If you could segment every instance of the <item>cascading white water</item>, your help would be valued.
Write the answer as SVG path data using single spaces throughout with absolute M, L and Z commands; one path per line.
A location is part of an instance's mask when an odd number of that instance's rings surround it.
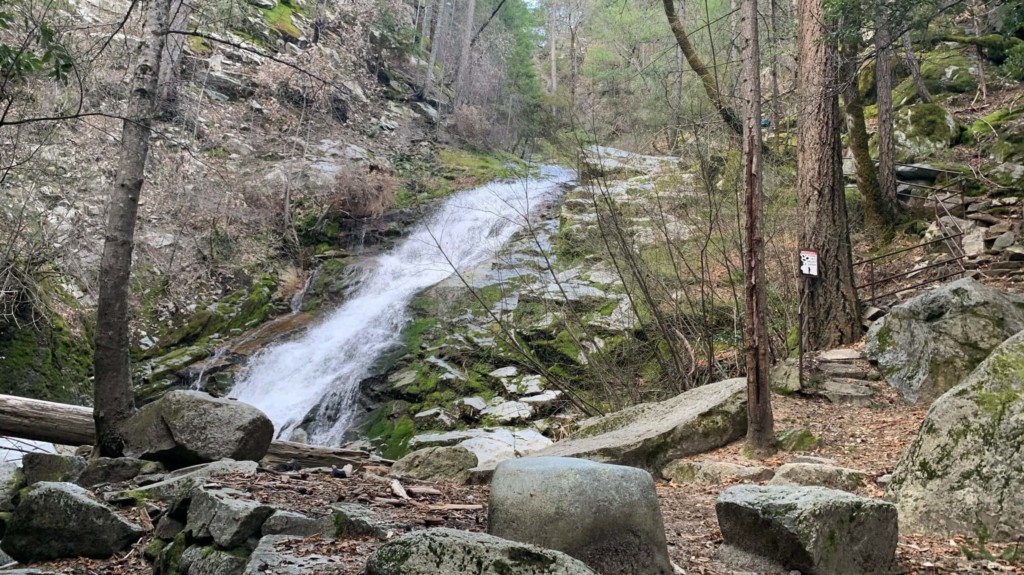
M 539 178 L 497 183 L 455 194 L 429 220 L 421 224 L 393 250 L 378 257 L 375 265 L 348 301 L 297 340 L 270 347 L 253 358 L 230 395 L 263 410 L 273 421 L 279 437 L 285 437 L 319 405 L 312 424 L 307 426 L 310 442 L 325 445 L 339 444 L 352 421 L 352 405 L 360 381 L 366 378 L 377 357 L 399 344 L 402 327 L 409 321 L 408 305 L 416 293 L 451 276 L 455 269 L 466 270 L 491 258 L 526 222 L 526 216 L 554 197 L 561 185 L 575 177 L 571 171 L 560 168 L 544 167 Z

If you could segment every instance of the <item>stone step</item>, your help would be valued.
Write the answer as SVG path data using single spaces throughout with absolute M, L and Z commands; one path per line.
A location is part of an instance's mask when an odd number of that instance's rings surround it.
M 870 386 L 863 383 L 852 383 L 840 380 L 831 379 L 826 381 L 823 385 L 816 390 L 816 394 L 824 397 L 834 404 L 849 404 L 869 406 L 872 402 L 874 391 Z
M 869 366 L 861 364 L 852 363 L 822 362 L 818 364 L 818 370 L 829 376 L 856 379 L 867 380 L 872 379 L 875 374 L 875 370 Z
M 818 360 L 825 362 L 848 362 L 863 359 L 864 357 L 863 353 L 859 350 L 847 348 L 839 348 L 820 352 L 818 355 Z

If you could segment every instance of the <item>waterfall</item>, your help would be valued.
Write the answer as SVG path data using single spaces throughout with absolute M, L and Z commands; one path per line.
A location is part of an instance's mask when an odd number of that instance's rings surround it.
M 572 171 L 546 166 L 538 178 L 496 183 L 455 194 L 431 217 L 422 223 L 390 251 L 380 256 L 347 302 L 295 340 L 270 347 L 253 357 L 230 396 L 260 408 L 273 420 L 278 436 L 286 438 L 301 422 L 312 420 L 306 429 L 310 443 L 329 445 L 340 444 L 353 419 L 353 406 L 359 382 L 365 379 L 378 356 L 400 344 L 401 329 L 410 319 L 408 305 L 417 293 L 451 276 L 455 270 L 467 270 L 488 260 L 526 223 L 526 217 L 555 197 L 561 186 L 574 178 Z

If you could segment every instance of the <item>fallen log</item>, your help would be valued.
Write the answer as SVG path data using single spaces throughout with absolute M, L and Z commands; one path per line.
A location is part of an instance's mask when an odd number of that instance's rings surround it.
M 91 408 L 6 395 L 0 395 L 0 435 L 72 446 L 93 445 L 95 440 L 93 413 Z M 387 460 L 379 459 L 364 451 L 331 447 L 310 445 L 276 439 L 271 444 L 265 459 L 272 464 L 296 461 L 303 467 L 323 467 L 351 465 L 359 467 L 371 461 L 376 464 L 389 464 Z

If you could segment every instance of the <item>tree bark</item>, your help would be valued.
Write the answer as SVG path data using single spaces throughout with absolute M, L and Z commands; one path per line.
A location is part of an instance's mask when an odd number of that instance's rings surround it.
M 931 103 L 931 97 L 926 85 L 921 74 L 919 63 L 913 51 L 912 41 L 908 30 L 901 36 L 905 54 L 905 60 L 916 88 L 919 98 L 922 103 Z
M 772 97 L 771 108 L 772 130 L 778 145 L 778 136 L 782 122 L 781 99 L 778 80 L 778 63 L 777 48 L 780 44 L 779 37 L 778 14 L 777 0 L 770 0 L 770 20 L 772 43 L 773 47 L 771 59 L 770 73 Z
M 456 76 L 456 89 L 455 93 L 456 107 L 462 104 L 465 99 L 465 82 L 467 77 L 470 59 L 473 33 L 474 29 L 475 7 L 475 0 L 467 0 L 463 38 L 458 70 Z
M 150 0 L 146 20 L 146 40 L 135 72 L 125 120 L 123 124 L 117 176 L 110 194 L 108 219 L 98 281 L 99 286 L 94 359 L 94 416 L 97 433 L 97 451 L 100 456 L 111 457 L 121 456 L 123 448 L 120 426 L 134 413 L 134 396 L 130 371 L 128 317 L 129 281 L 139 198 L 144 181 L 144 172 L 148 154 L 152 119 L 156 111 L 160 62 L 167 30 L 168 0 Z
M 0 395 L 0 435 L 71 446 L 92 445 L 97 440 L 91 408 L 5 395 Z M 303 444 L 275 439 L 271 444 L 266 457 L 274 463 L 294 460 L 307 467 L 351 464 L 358 465 L 370 457 L 368 453 L 356 450 Z
M 423 20 L 421 23 L 420 32 L 420 44 L 421 48 L 426 48 L 428 42 L 430 37 L 431 26 L 433 18 L 432 12 L 433 2 L 432 0 L 425 0 Z
M 436 23 L 433 34 L 431 37 L 431 49 L 427 65 L 426 75 L 421 95 L 421 99 L 425 101 L 429 99 L 429 94 L 433 87 L 434 77 L 434 71 L 441 42 L 441 37 L 444 33 L 446 0 L 438 0 Z
M 869 139 L 864 116 L 864 108 L 857 85 L 857 56 L 860 47 L 854 44 L 849 44 L 844 47 L 842 55 L 842 93 L 849 143 L 855 166 L 857 187 L 864 201 L 866 222 L 870 225 L 876 227 L 888 225 L 891 221 L 882 200 L 877 171 L 869 150 Z
M 548 21 L 548 37 L 550 76 L 549 88 L 551 97 L 557 95 L 557 73 L 556 46 L 557 18 L 556 20 L 557 5 L 555 1 L 550 0 L 548 10 L 549 23 Z
M 758 37 L 757 0 L 743 0 L 742 7 L 743 48 L 742 95 L 746 102 L 743 126 L 743 155 L 745 196 L 744 273 L 745 299 L 744 342 L 746 359 L 748 427 L 747 432 L 747 446 L 753 457 L 766 457 L 775 451 L 774 429 L 769 386 L 768 343 L 766 324 L 766 278 L 764 260 L 763 203 L 762 191 L 760 54 Z
M 877 124 L 878 142 L 878 178 L 881 197 L 885 211 L 889 214 L 890 221 L 895 221 L 898 211 L 895 157 L 894 114 L 892 97 L 893 83 L 893 74 L 891 64 L 893 53 L 891 35 L 885 15 L 880 11 L 878 15 L 875 38 L 876 50 L 876 85 L 878 113 Z
M 743 136 L 743 125 L 738 115 L 726 102 L 718 88 L 716 80 L 706 66 L 690 40 L 676 11 L 674 0 L 663 0 L 664 11 L 676 40 L 687 62 L 700 79 L 706 93 L 722 119 L 730 130 L 739 135 Z
M 161 58 L 160 72 L 158 81 L 159 89 L 158 101 L 161 114 L 168 117 L 173 116 L 178 110 L 178 93 L 180 85 L 181 58 L 187 37 L 185 33 L 193 7 L 191 0 L 172 0 L 169 12 L 169 33 L 166 38 Z
M 838 83 L 838 64 L 835 46 L 830 42 L 821 40 L 831 36 L 824 24 L 825 20 L 822 0 L 801 0 L 798 7 L 798 142 L 798 202 L 802 217 L 799 238 L 799 249 L 818 252 L 819 276 L 801 281 L 801 299 L 805 315 L 802 337 L 807 350 L 825 349 L 854 342 L 859 338 L 861 329 L 857 298 L 853 282 L 852 257 L 842 177 L 838 101 L 836 94 Z

